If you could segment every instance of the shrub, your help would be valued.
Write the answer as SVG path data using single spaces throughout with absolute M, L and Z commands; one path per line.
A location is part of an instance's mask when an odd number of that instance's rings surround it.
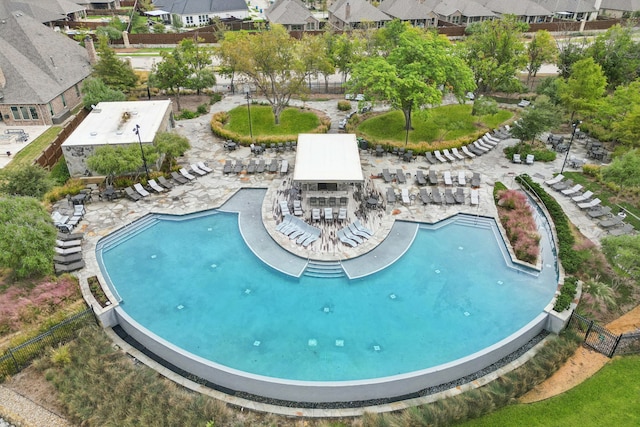
M 47 193 L 45 194 L 44 199 L 49 202 L 53 203 L 66 197 L 69 195 L 71 196 L 79 194 L 85 187 L 84 183 L 78 178 L 68 180 L 62 187 L 55 187 Z
M 187 109 L 185 109 L 180 112 L 176 117 L 177 120 L 192 119 L 198 117 L 198 113 Z
M 59 185 L 64 185 L 70 177 L 70 174 L 64 157 L 62 157 L 53 167 L 50 172 L 50 176 L 53 181 Z
M 221 101 L 223 97 L 224 96 L 220 93 L 216 92 L 210 96 L 210 104 L 214 104 Z
M 554 307 L 554 311 L 561 312 L 569 308 L 571 303 L 575 297 L 577 289 L 577 278 L 572 276 L 566 277 L 563 285 L 560 290 L 560 293 L 557 298 Z
M 498 202 L 499 198 L 499 194 L 503 191 L 507 190 L 507 187 L 501 182 L 497 181 L 494 185 L 493 193 L 494 201 Z
M 516 256 L 520 260 L 531 263 L 535 263 L 538 257 L 540 236 L 537 232 L 537 227 L 530 207 L 525 194 L 519 191 L 513 190 L 505 190 L 498 193 L 499 197 L 498 204 L 499 217 Z
M 203 115 L 208 113 L 209 111 L 209 106 L 206 104 L 200 104 L 197 108 L 197 112 L 199 115 Z
M 351 110 L 352 106 L 351 107 L 351 102 L 346 100 L 341 100 L 337 102 L 337 107 L 339 111 L 347 111 Z
M 593 177 L 597 179 L 600 179 L 601 175 L 601 166 L 593 164 L 587 164 L 583 165 L 582 170 L 585 175 Z
M 505 156 L 510 160 L 512 159 L 514 153 L 518 153 L 524 158 L 529 154 L 533 154 L 536 161 L 547 162 L 554 161 L 558 155 L 555 151 L 544 148 L 532 146 L 531 144 L 521 142 L 513 146 L 508 147 L 504 149 Z

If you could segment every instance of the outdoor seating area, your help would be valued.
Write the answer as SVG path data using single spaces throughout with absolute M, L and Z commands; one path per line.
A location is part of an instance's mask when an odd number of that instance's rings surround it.
M 491 133 L 486 133 L 480 138 L 468 145 L 460 147 L 460 151 L 456 148 L 437 150 L 425 153 L 425 158 L 428 163 L 433 164 L 439 164 L 458 161 L 477 157 L 489 152 L 499 144 L 499 142 L 509 137 L 510 128 L 505 126 Z
M 289 237 L 289 239 L 304 247 L 308 247 L 312 243 L 319 239 L 322 233 L 321 229 L 310 225 L 300 218 L 284 212 L 288 212 L 288 208 L 286 211 L 283 211 L 283 220 L 276 227 L 277 231 Z M 279 206 L 283 207 L 282 202 Z
M 373 232 L 367 228 L 363 226 L 359 220 L 353 222 L 342 228 L 337 231 L 337 236 L 340 241 L 344 244 L 351 247 L 355 247 L 363 242 L 373 236 Z
M 78 224 L 82 219 L 85 213 L 84 205 L 80 204 L 76 205 L 73 205 L 73 211 L 70 215 L 63 214 L 58 211 L 52 212 L 51 216 L 54 225 L 60 232 L 65 233 L 70 233 Z
M 429 172 L 429 184 L 436 187 L 430 191 L 425 188 L 420 188 L 418 194 L 412 194 L 408 188 L 401 188 L 399 196 L 392 186 L 387 188 L 387 203 L 394 204 L 399 197 L 404 205 L 411 205 L 415 199 L 419 199 L 424 205 L 433 204 L 437 205 L 450 204 L 465 204 L 468 194 L 464 189 L 469 181 L 476 191 L 480 184 L 480 173 L 473 173 L 471 179 L 467 179 L 467 173 L 463 171 L 459 171 L 455 174 L 450 171 L 444 171 L 440 175 L 432 168 Z M 422 170 L 416 171 L 416 183 L 421 187 L 425 186 L 427 181 Z M 441 184 L 444 185 L 444 189 L 437 186 Z

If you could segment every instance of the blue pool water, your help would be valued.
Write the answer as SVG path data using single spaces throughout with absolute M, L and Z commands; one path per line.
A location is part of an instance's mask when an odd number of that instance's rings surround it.
M 123 242 L 103 250 L 102 259 L 112 285 L 122 298 L 122 308 L 136 321 L 157 335 L 198 356 L 245 372 L 284 379 L 318 381 L 340 381 L 378 378 L 420 370 L 465 357 L 500 341 L 524 326 L 539 314 L 552 298 L 556 287 L 555 269 L 547 267 L 537 277 L 507 266 L 492 230 L 451 224 L 435 230 L 421 227 L 410 249 L 392 266 L 373 275 L 357 280 L 285 276 L 264 265 L 246 246 L 239 232 L 236 214 L 218 213 L 180 221 L 162 220 Z

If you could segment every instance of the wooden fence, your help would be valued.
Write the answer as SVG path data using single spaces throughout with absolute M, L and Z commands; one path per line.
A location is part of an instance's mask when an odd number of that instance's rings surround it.
M 58 161 L 62 156 L 62 151 L 61 146 L 68 137 L 79 125 L 89 113 L 87 109 L 82 108 L 73 119 L 70 120 L 52 142 L 40 155 L 33 163 L 36 164 L 48 170 L 50 170 Z

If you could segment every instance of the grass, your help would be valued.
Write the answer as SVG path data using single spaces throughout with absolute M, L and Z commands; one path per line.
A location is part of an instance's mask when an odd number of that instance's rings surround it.
M 412 125 L 414 129 L 409 132 L 409 142 L 418 145 L 425 143 L 429 144 L 446 140 L 453 140 L 477 133 L 495 128 L 512 117 L 512 113 L 503 109 L 496 114 L 477 117 L 471 115 L 472 105 L 458 105 L 443 106 L 422 112 L 417 112 L 412 115 Z M 356 129 L 366 138 L 375 141 L 387 141 L 404 143 L 406 136 L 404 116 L 401 111 L 395 110 L 390 112 L 375 116 L 362 122 Z
M 270 106 L 256 105 L 251 105 L 251 125 L 253 135 L 267 135 L 271 136 L 280 135 L 295 135 L 312 131 L 321 124 L 317 115 L 312 112 L 306 112 L 296 108 L 287 108 L 281 113 L 279 125 L 275 125 L 274 115 Z M 250 133 L 247 106 L 245 105 L 233 109 L 229 111 L 230 118 L 225 128 L 238 134 L 248 136 Z
M 559 396 L 535 404 L 509 406 L 492 414 L 460 425 L 469 427 L 490 426 L 544 426 L 583 427 L 608 425 L 623 426 L 635 426 L 640 425 L 640 370 L 640 355 L 634 355 L 613 360 L 594 376 L 575 388 Z
M 63 127 L 57 126 L 53 126 L 48 129 L 42 134 L 13 156 L 12 161 L 4 169 L 10 171 L 18 169 L 25 165 L 31 165 L 35 159 L 37 159 L 44 149 L 46 149 L 49 145 L 61 131 Z
M 574 183 L 583 185 L 584 189 L 592 191 L 596 197 L 602 201 L 602 205 L 610 206 L 613 210 L 613 212 L 618 212 L 621 205 L 623 208 L 634 215 L 627 215 L 624 221 L 631 224 L 636 230 L 640 230 L 640 220 L 639 220 L 633 216 L 640 217 L 640 210 L 633 204 L 625 201 L 615 200 L 617 197 L 612 191 L 603 184 L 584 174 L 579 172 L 564 172 L 563 174 L 568 179 L 572 179 Z

